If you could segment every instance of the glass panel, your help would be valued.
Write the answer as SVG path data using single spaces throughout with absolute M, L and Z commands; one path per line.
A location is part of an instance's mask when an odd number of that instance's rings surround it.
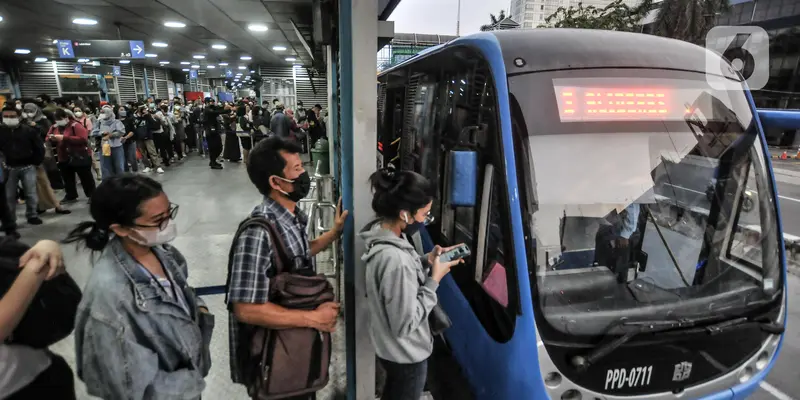
M 59 76 L 59 82 L 62 92 L 97 92 L 100 90 L 98 82 L 96 78 L 75 77 L 67 76 Z

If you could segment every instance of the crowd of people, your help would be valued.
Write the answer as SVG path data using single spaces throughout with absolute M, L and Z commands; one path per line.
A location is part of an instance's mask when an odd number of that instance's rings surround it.
M 341 237 L 349 212 L 337 206 L 332 229 L 312 240 L 307 235 L 308 216 L 296 205 L 310 193 L 311 181 L 300 154 L 319 137 L 325 124 L 316 105 L 299 121 L 277 101 L 270 110 L 244 99 L 240 104 L 217 105 L 213 99 L 185 106 L 178 100 L 116 106 L 103 104 L 94 112 L 74 104 L 54 106 L 43 96 L 42 104 L 28 103 L 4 108 L 0 144 L 11 176 L 19 175 L 31 220 L 37 216 L 36 184 L 49 174 L 39 169 L 46 157 L 55 157 L 67 193 L 62 203 L 76 200 L 75 175 L 80 179 L 90 205 L 90 219 L 77 225 L 62 242 L 79 244 L 95 253 L 91 273 L 68 327 L 48 326 L 74 333 L 77 374 L 90 394 L 105 399 L 201 399 L 212 361 L 210 345 L 215 318 L 187 281 L 192 267 L 172 242 L 179 235 L 175 220 L 180 206 L 171 202 L 163 185 L 144 173 L 138 174 L 138 150 L 146 172 L 160 172 L 193 151 L 207 155 L 211 169 L 221 168 L 220 158 L 239 162 L 241 144 L 250 181 L 263 198 L 239 227 L 231 244 L 225 300 L 228 307 L 230 372 L 233 382 L 245 385 L 251 398 L 314 399 L 316 390 L 327 382 L 327 374 L 317 375 L 313 368 L 327 368 L 330 332 L 335 330 L 341 310 L 326 279 L 317 280 L 315 256 Z M 438 303 L 436 292 L 439 282 L 460 260 L 441 262 L 438 255 L 447 250 L 436 246 L 430 254 L 418 255 L 409 236 L 429 221 L 434 192 L 430 183 L 416 172 L 385 169 L 371 175 L 375 219 L 360 232 L 366 244 L 362 258 L 367 264 L 366 282 L 371 320 L 370 333 L 377 355 L 387 373 L 384 400 L 418 400 L 426 382 L 427 361 L 434 347 L 429 317 Z M 62 357 L 44 348 L 27 345 L 14 333 L 39 288 L 65 272 L 60 245 L 44 240 L 13 261 L 14 279 L 8 281 L 0 305 L 0 399 L 75 399 L 73 371 Z M 98 154 L 101 183 L 95 188 L 92 157 Z M 17 204 L 16 182 L 8 181 L 7 198 Z M 1 251 L 12 235 L 0 241 L 0 273 L 6 252 Z M 254 355 L 254 343 L 264 348 Z M 280 333 L 281 339 L 267 339 Z
M 53 99 L 45 93 L 33 99 L 16 99 L 3 106 L 0 128 L 0 148 L 6 175 L 0 184 L 5 194 L 4 201 L 0 201 L 0 221 L 6 235 L 18 237 L 15 209 L 18 203 L 25 203 L 27 222 L 32 225 L 42 224 L 41 215 L 51 209 L 58 214 L 70 214 L 69 210 L 62 206 L 79 200 L 78 181 L 87 200 L 91 199 L 97 182 L 126 172 L 163 173 L 193 153 L 208 158 L 210 169 L 223 169 L 222 161 L 235 162 L 247 161 L 248 154 L 255 143 L 272 135 L 301 143 L 305 150 L 326 134 L 319 104 L 308 110 L 298 101 L 297 115 L 278 100 L 258 102 L 248 97 L 219 105 L 214 98 L 184 102 L 179 96 L 171 100 L 149 98 L 143 102 L 129 102 L 125 104 L 95 103 L 82 97 Z M 55 197 L 58 190 L 65 191 L 62 199 Z

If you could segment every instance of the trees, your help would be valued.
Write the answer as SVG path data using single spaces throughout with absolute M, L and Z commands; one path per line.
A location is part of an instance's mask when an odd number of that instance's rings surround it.
M 498 16 L 493 15 L 495 14 L 490 14 L 490 18 L 491 22 L 492 23 L 483 25 L 480 28 L 481 31 L 489 31 L 493 29 L 494 25 L 503 20 L 506 18 L 505 11 L 506 10 L 501 10 L 498 15 Z
M 654 23 L 653 34 L 686 41 L 697 44 L 702 44 L 708 31 L 715 25 L 716 16 L 729 10 L 730 6 L 727 0 L 664 0 Z
M 621 0 L 616 0 L 602 8 L 591 6 L 584 7 L 580 2 L 577 7 L 559 7 L 556 12 L 545 18 L 545 24 L 539 27 L 570 28 L 597 29 L 623 31 L 637 31 L 641 29 L 639 23 L 652 8 L 653 0 L 643 0 L 637 7 L 630 7 Z

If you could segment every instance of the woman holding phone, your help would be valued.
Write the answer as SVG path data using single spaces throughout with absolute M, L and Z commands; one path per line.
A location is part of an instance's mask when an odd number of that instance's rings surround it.
M 374 173 L 369 179 L 374 193 L 372 207 L 378 217 L 365 226 L 359 234 L 365 241 L 366 249 L 362 258 L 366 263 L 366 277 L 367 297 L 371 315 L 370 334 L 377 355 L 386 372 L 386 381 L 383 391 L 382 400 L 416 400 L 420 398 L 425 384 L 427 372 L 427 361 L 433 350 L 433 337 L 428 317 L 438 302 L 436 291 L 440 282 L 460 260 L 445 262 L 439 260 L 439 255 L 449 250 L 436 246 L 432 252 L 423 256 L 418 255 L 406 236 L 428 221 L 433 198 L 429 181 L 421 175 L 411 171 L 398 171 L 384 169 Z

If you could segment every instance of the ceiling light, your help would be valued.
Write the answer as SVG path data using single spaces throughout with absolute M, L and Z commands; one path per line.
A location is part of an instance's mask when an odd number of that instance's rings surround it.
M 288 49 L 284 46 L 274 46 L 272 49 L 275 51 L 284 51 Z
M 168 44 L 163 42 L 153 42 L 152 45 L 156 47 L 168 47 Z
M 3 18 L 1 15 L 0 17 L 0 22 L 4 21 L 3 20 Z
M 205 57 L 205 55 L 193 55 L 193 58 L 196 59 L 204 59 Z
M 242 76 L 242 73 L 238 73 L 237 72 L 236 77 L 238 77 Z
M 155 58 L 159 55 L 155 54 L 149 53 L 144 55 L 146 56 L 144 57 L 151 58 Z
M 224 62 L 221 62 L 220 61 L 219 66 L 228 66 L 228 63 Z
M 243 70 L 247 69 L 247 67 L 245 66 L 239 66 L 238 69 Z
M 38 63 L 45 62 L 48 60 L 47 58 L 43 57 L 36 57 L 34 61 Z
M 252 74 L 253 73 L 255 73 L 255 71 L 253 70 L 248 71 Z
M 268 28 L 266 25 L 260 24 L 250 24 L 249 26 L 248 24 L 248 29 L 255 32 L 264 32 L 268 30 Z
M 192 65 L 191 68 L 195 69 L 199 69 L 201 67 L 198 65 Z
M 160 61 L 159 63 L 163 65 L 169 64 L 171 62 L 167 61 Z
M 284 59 L 289 62 L 293 62 L 296 61 L 296 58 L 292 57 L 288 57 Z
M 174 28 L 182 28 L 186 26 L 186 24 L 182 22 L 172 21 L 168 21 L 164 23 L 164 26 Z
M 227 46 L 223 44 L 216 44 L 212 45 L 212 48 L 220 50 L 223 50 L 227 48 Z
M 119 60 L 119 63 L 122 64 L 129 64 L 130 62 L 130 60 Z
M 191 70 L 187 68 L 183 68 L 185 69 L 182 69 L 182 71 L 187 72 Z
M 58 44 L 58 40 L 56 39 L 54 39 L 52 43 L 54 44 Z
M 28 49 L 16 49 L 15 52 L 15 54 L 29 54 L 31 51 Z
M 79 63 L 85 63 L 91 61 L 87 58 L 81 58 L 76 61 Z
M 93 19 L 85 18 L 77 18 L 72 21 L 74 24 L 83 25 L 96 25 L 97 21 Z
M 180 64 L 183 65 L 190 65 L 191 63 L 187 61 L 181 61 Z
M 243 60 L 250 60 L 253 58 L 250 56 L 241 56 L 240 59 Z
M 237 77 L 235 80 L 234 78 L 234 82 L 239 82 L 239 80 Z
M 213 65 L 209 65 L 205 68 L 210 69 L 214 69 L 217 67 Z

